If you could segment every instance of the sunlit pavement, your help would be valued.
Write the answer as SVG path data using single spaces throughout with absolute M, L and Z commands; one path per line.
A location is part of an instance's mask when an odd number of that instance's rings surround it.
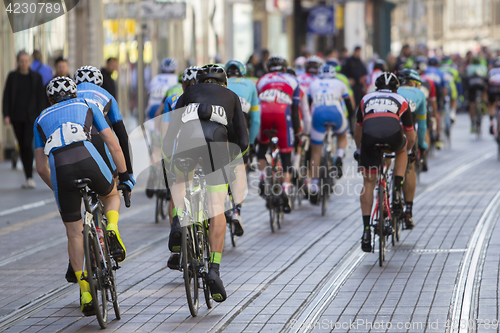
M 482 140 L 469 133 L 469 119 L 462 113 L 453 129 L 452 146 L 434 153 L 429 164 L 429 172 L 422 174 L 414 206 L 415 228 L 411 231 L 404 230 L 399 244 L 389 246 L 383 267 L 379 267 L 378 252 L 365 254 L 360 251 L 361 219 L 358 196 L 362 180 L 355 170 L 351 147 L 347 153 L 345 176 L 339 182 L 329 204 L 327 216 L 321 217 L 320 207 L 305 202 L 286 217 L 281 229 L 271 234 L 268 214 L 262 199 L 256 195 L 254 174 L 251 190 L 242 210 L 245 232 L 232 248 L 228 233 L 220 269 L 229 298 L 209 311 L 202 302 L 197 318 L 191 317 L 187 306 L 182 273 L 167 268 L 169 220 L 154 224 L 154 200 L 147 199 L 144 192 L 147 175 L 140 175 L 132 197 L 132 208 L 121 210 L 120 231 L 127 248 L 128 257 L 117 274 L 122 319 L 117 322 L 111 309 L 107 331 L 128 332 L 303 332 L 444 332 L 465 323 L 480 332 L 498 332 L 498 290 L 500 255 L 500 230 L 497 226 L 500 204 L 499 162 L 496 143 L 487 132 L 485 117 Z M 37 189 L 22 190 L 23 171 L 11 169 L 10 161 L 0 164 L 0 324 L 0 332 L 83 332 L 100 330 L 95 317 L 83 317 L 79 310 L 78 287 L 67 283 L 64 278 L 68 261 L 65 232 L 51 192 L 36 175 Z

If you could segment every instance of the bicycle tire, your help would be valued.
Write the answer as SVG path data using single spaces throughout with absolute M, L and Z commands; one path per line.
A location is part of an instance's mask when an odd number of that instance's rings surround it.
M 93 230 L 87 222 L 84 226 L 84 246 L 85 264 L 87 272 L 86 279 L 89 284 L 95 314 L 101 328 L 104 329 L 107 327 L 108 316 L 107 301 L 107 297 L 106 292 L 103 292 L 103 285 L 101 281 L 103 275 L 102 270 L 102 260 L 99 249 L 99 241 L 94 229 Z
M 320 198 L 319 198 L 321 205 L 321 215 L 324 216 L 326 215 L 328 198 L 330 191 L 330 189 L 328 183 L 328 173 L 329 167 L 327 159 L 325 156 L 321 156 L 320 167 L 320 172 L 319 176 L 320 180 L 320 187 L 319 192 Z
M 156 198 L 155 215 L 155 222 L 157 225 L 160 221 L 161 213 L 161 194 L 160 196 L 157 192 L 156 194 Z
M 282 212 L 280 207 L 276 207 L 275 209 L 276 217 L 276 224 L 279 231 L 281 229 L 281 225 L 283 218 L 283 212 Z
M 181 247 L 182 255 L 182 261 L 183 275 L 186 293 L 187 301 L 190 312 L 193 317 L 197 317 L 199 303 L 198 296 L 198 275 L 197 271 L 194 267 L 194 260 L 195 262 L 194 254 L 195 248 L 194 250 L 193 228 L 191 223 L 187 226 L 182 226 L 182 243 Z
M 475 117 L 476 131 L 476 135 L 478 139 L 481 137 L 481 131 L 482 113 L 482 109 L 481 111 L 482 106 L 482 102 L 480 93 L 477 89 L 476 91 L 475 104 Z
M 379 208 L 378 206 L 379 212 L 379 225 L 378 229 L 379 243 L 379 266 L 383 266 L 383 262 L 385 259 L 385 241 L 386 239 L 384 234 L 385 222 L 384 211 L 383 213 L 384 207 L 384 198 L 385 190 L 384 186 L 379 185 L 378 192 Z
M 269 210 L 270 218 L 270 225 L 272 233 L 276 232 L 275 231 L 274 225 L 275 219 L 275 213 L 274 208 L 270 208 Z
M 210 292 L 209 287 L 206 282 L 205 276 L 208 275 L 211 251 L 210 244 L 208 237 L 208 230 L 206 226 L 206 221 L 204 221 L 202 226 L 203 230 L 203 257 L 204 273 L 202 277 L 202 285 L 204 293 L 205 301 L 208 309 L 212 308 L 213 304 Z M 234 244 L 233 242 L 233 246 L 235 246 Z
M 167 195 L 166 193 L 162 195 L 161 205 L 160 208 L 161 208 L 160 211 L 162 219 L 164 220 L 166 219 L 168 215 L 169 201 L 167 197 Z
M 225 213 L 226 223 L 229 228 L 228 228 L 230 232 L 230 236 L 232 247 L 235 247 L 235 242 L 234 225 L 232 221 L 232 217 L 229 214 Z

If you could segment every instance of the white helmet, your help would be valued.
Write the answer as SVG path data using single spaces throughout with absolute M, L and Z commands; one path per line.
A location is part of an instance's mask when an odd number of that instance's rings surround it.
M 294 62 L 295 67 L 298 68 L 303 68 L 306 62 L 306 58 L 303 56 L 299 56 L 301 57 L 296 58 Z
M 201 68 L 196 66 L 192 66 L 184 70 L 182 77 L 182 83 L 193 80 L 196 80 L 198 70 L 202 69 Z
M 56 77 L 49 82 L 46 89 L 46 93 L 48 98 L 53 104 L 66 99 L 75 98 L 77 91 L 77 87 L 75 83 L 71 78 L 65 77 Z
M 99 86 L 102 86 L 103 82 L 103 76 L 99 69 L 93 66 L 83 66 L 75 72 L 74 76 L 74 80 L 76 84 L 81 84 L 79 83 L 86 82 L 93 83 Z
M 160 68 L 160 72 L 163 73 L 173 73 L 176 71 L 177 67 L 177 63 L 175 59 L 171 58 L 166 58 L 162 60 Z
M 336 74 L 337 74 L 336 70 L 334 66 L 329 64 L 326 64 L 319 68 L 318 73 L 318 77 L 322 79 L 327 78 L 335 78 Z

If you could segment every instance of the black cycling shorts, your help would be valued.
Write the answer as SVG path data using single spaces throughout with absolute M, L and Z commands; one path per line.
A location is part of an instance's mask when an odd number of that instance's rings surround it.
M 482 95 L 482 93 L 485 89 L 485 86 L 483 85 L 472 85 L 474 86 L 470 86 L 468 90 L 468 98 L 469 102 L 475 102 L 476 92 L 480 92 Z
M 362 134 L 360 158 L 359 166 L 361 171 L 365 170 L 369 173 L 376 173 L 381 162 L 380 157 L 380 152 L 375 147 L 376 144 L 386 144 L 390 147 L 389 152 L 398 152 L 405 148 L 406 144 L 406 137 L 403 133 L 399 120 L 395 118 L 383 117 L 377 117 L 375 118 L 368 119 L 363 122 L 363 130 Z
M 488 87 L 488 92 L 487 90 L 488 96 L 488 100 L 490 104 L 497 102 L 495 101 L 500 101 L 500 85 L 491 85 L 489 86 Z
M 81 205 L 82 199 L 79 190 L 73 186 L 73 180 L 84 178 L 89 178 L 93 184 L 89 187 L 99 195 L 103 196 L 108 194 L 112 191 L 114 184 L 113 176 L 103 159 L 94 146 L 89 141 L 73 143 L 65 147 L 55 150 L 49 157 L 52 176 L 52 186 L 63 222 L 75 222 L 81 219 Z
M 176 140 L 177 142 L 172 161 L 176 169 L 176 173 L 181 173 L 185 170 L 179 170 L 174 160 L 179 158 L 184 159 L 189 158 L 195 162 L 187 172 L 191 172 L 201 159 L 201 166 L 205 175 L 207 185 L 212 186 L 224 185 L 229 183 L 229 158 L 227 134 L 226 127 L 217 123 L 210 121 L 191 121 L 182 125 Z M 202 145 L 195 144 L 203 141 L 206 143 Z M 199 128 L 200 124 L 202 129 L 201 134 Z

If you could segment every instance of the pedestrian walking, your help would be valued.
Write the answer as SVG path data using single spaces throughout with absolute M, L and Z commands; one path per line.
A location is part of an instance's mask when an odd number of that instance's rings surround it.
M 35 183 L 33 179 L 33 128 L 34 122 L 46 105 L 46 100 L 42 76 L 36 72 L 30 69 L 30 56 L 24 51 L 20 51 L 17 56 L 17 69 L 9 73 L 5 86 L 3 97 L 3 109 L 4 125 L 12 124 L 19 145 L 21 158 L 23 163 L 26 182 L 21 186 L 24 188 L 35 188 Z
M 33 59 L 30 68 L 32 71 L 36 72 L 41 75 L 43 82 L 43 83 L 44 88 L 53 77 L 52 69 L 49 65 L 45 64 L 44 63 L 43 65 L 41 52 L 37 50 L 35 50 L 32 55 Z
M 117 98 L 116 84 L 112 77 L 113 72 L 118 70 L 118 62 L 117 58 L 111 57 L 109 58 L 108 58 L 106 62 L 106 66 L 102 68 L 100 70 L 103 76 L 103 81 L 102 88 L 109 92 L 116 100 Z

